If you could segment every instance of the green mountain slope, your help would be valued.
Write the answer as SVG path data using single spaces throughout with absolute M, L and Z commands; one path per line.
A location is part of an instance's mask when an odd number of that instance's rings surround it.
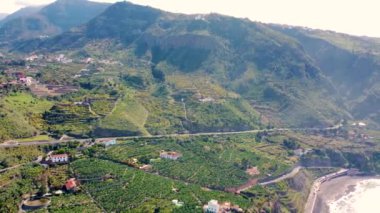
M 129 52 L 139 60 L 149 62 L 150 66 L 141 67 L 141 71 L 147 69 L 154 75 L 162 73 L 169 76 L 174 74 L 187 75 L 198 75 L 209 78 L 216 84 L 227 91 L 235 92 L 254 108 L 270 119 L 273 123 L 290 126 L 319 126 L 333 123 L 341 119 L 350 117 L 341 103 L 332 84 L 325 78 L 297 41 L 262 24 L 240 19 L 214 14 L 202 16 L 193 16 L 169 13 L 152 8 L 140 6 L 125 2 L 121 2 L 113 5 L 100 15 L 79 29 L 58 36 L 48 40 L 23 43 L 18 43 L 14 48 L 20 51 L 74 51 L 80 48 L 86 48 L 91 46 L 93 41 L 104 42 L 111 42 L 121 50 Z
M 274 26 L 275 29 L 279 30 L 296 39 L 301 43 L 307 53 L 320 68 L 323 74 L 331 81 L 338 92 L 340 97 L 342 97 L 346 106 L 353 115 L 358 119 L 370 119 L 378 123 L 380 112 L 378 107 L 380 86 L 380 40 L 375 38 L 357 37 L 326 31 L 314 30 L 292 27 Z

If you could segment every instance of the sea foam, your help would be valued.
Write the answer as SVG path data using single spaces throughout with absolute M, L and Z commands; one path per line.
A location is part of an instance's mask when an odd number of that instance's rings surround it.
M 376 213 L 380 212 L 380 203 L 379 199 L 380 195 L 380 179 L 368 179 L 366 180 L 362 180 L 358 182 L 355 186 L 354 190 L 336 200 L 329 203 L 329 207 L 330 213 Z

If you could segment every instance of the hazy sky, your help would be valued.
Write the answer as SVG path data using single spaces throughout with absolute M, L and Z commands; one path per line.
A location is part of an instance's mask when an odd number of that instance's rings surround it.
M 214 12 L 239 17 L 248 18 L 254 21 L 259 21 L 269 23 L 276 23 L 310 27 L 312 28 L 327 29 L 357 35 L 363 35 L 380 37 L 380 29 L 379 25 L 380 15 L 380 0 L 131 0 L 131 2 L 148 5 L 172 12 L 191 13 L 207 13 Z M 0 0 L 0 12 L 10 13 L 24 6 L 43 4 L 53 2 L 53 0 Z M 117 0 L 95 0 L 101 2 L 117 2 Z

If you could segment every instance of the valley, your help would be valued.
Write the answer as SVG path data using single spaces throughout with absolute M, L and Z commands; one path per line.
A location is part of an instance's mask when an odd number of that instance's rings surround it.
M 112 4 L 92 2 L 84 0 L 59 0 L 51 4 L 39 7 L 25 8 L 0 20 L 0 212 L 204 212 L 214 206 L 229 212 L 303 212 L 318 182 L 339 171 L 356 171 L 363 175 L 375 175 L 380 173 L 380 129 L 379 92 L 380 48 L 378 39 L 352 36 L 334 32 L 256 22 L 218 14 L 188 15 L 168 12 L 150 7 L 124 2 Z

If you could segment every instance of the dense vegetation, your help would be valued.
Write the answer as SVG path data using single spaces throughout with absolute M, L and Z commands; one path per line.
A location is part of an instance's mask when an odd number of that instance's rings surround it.
M 217 199 L 221 201 L 229 201 L 245 208 L 249 207 L 249 200 L 239 196 L 223 192 L 213 191 L 209 191 L 196 185 L 187 185 L 183 183 L 152 174 L 147 173 L 129 168 L 127 166 L 102 160 L 91 159 L 87 160 L 81 160 L 74 162 L 73 166 L 74 170 L 78 175 L 80 179 L 89 180 L 84 182 L 84 187 L 100 202 L 101 206 L 108 211 L 117 211 L 121 209 L 128 212 L 150 212 L 155 211 L 172 212 L 202 212 L 200 206 L 212 199 Z M 176 207 L 170 201 L 174 199 L 185 202 L 184 206 L 177 210 L 175 210 Z M 108 174 L 112 174 L 113 178 L 102 181 L 102 178 Z
M 92 20 L 81 29 L 40 42 L 37 49 L 32 45 L 17 46 L 19 51 L 26 51 L 46 49 L 50 51 L 70 52 L 86 50 L 86 54 L 97 59 L 118 60 L 126 66 L 117 69 L 123 71 L 118 75 L 112 75 L 117 65 L 104 67 L 108 78 L 113 76 L 116 81 L 122 80 L 125 85 L 139 91 L 150 91 L 149 97 L 156 102 L 153 97 L 161 99 L 160 104 L 173 100 L 169 97 L 173 95 L 181 108 L 181 98 L 190 106 L 205 113 L 201 116 L 196 115 L 194 123 L 187 124 L 183 119 L 169 118 L 166 122 L 172 123 L 170 126 L 183 124 L 188 131 L 197 131 L 207 129 L 245 129 L 255 127 L 257 119 L 252 119 L 253 108 L 259 109 L 273 123 L 291 126 L 320 126 L 334 123 L 343 118 L 350 118 L 346 108 L 341 106 L 339 98 L 324 94 L 335 94 L 334 88 L 314 64 L 298 42 L 262 24 L 214 14 L 198 19 L 191 16 L 175 15 L 147 7 L 140 6 L 125 2 L 121 2 L 111 6 L 102 14 Z M 189 87 L 181 87 L 180 79 L 190 79 Z M 214 118 L 210 112 L 228 119 L 220 121 Z M 232 96 L 245 104 L 238 103 L 234 100 L 227 100 Z M 197 106 L 200 100 L 207 100 L 201 106 Z M 148 125 L 158 118 L 149 119 Z M 153 129 L 147 132 L 162 131 Z M 175 118 L 180 115 L 171 113 Z
M 255 178 L 264 177 L 268 174 L 276 176 L 286 171 L 292 163 L 287 160 L 288 153 L 284 150 L 276 156 L 259 149 L 261 144 L 254 141 L 248 136 L 234 137 L 230 138 L 220 137 L 212 138 L 204 137 L 184 139 L 172 139 L 141 141 L 130 141 L 108 149 L 105 153 L 103 157 L 122 163 L 132 164 L 134 158 L 138 160 L 135 166 L 146 164 L 153 164 L 152 172 L 158 172 L 158 174 L 187 182 L 198 184 L 202 186 L 222 190 L 226 188 L 239 186 L 245 183 L 250 179 Z M 177 160 L 168 160 L 159 158 L 159 153 L 163 150 L 169 150 L 181 153 L 182 157 Z M 244 171 L 250 167 L 258 167 L 261 175 L 254 177 L 250 176 Z

